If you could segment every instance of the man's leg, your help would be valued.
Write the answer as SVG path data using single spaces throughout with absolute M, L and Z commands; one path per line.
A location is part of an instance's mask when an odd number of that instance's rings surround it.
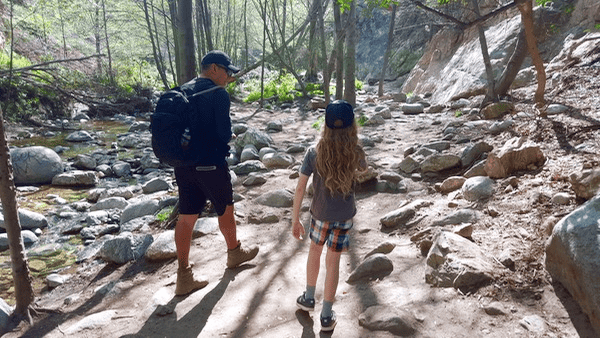
M 184 215 L 180 214 L 177 221 L 175 231 L 175 241 L 176 245 L 179 268 L 182 269 L 189 267 L 189 255 L 193 230 L 195 224 L 198 217 L 198 214 L 188 215 Z
M 202 288 L 208 284 L 208 281 L 201 278 L 196 278 L 193 274 L 191 266 L 189 264 L 189 255 L 193 230 L 198 214 L 190 215 L 185 215 L 179 214 L 175 230 L 175 240 L 177 251 L 178 263 L 179 267 L 177 273 L 177 278 L 175 294 L 179 296 L 185 295 Z
M 233 205 L 227 205 L 224 214 L 218 217 L 218 221 L 220 230 L 224 237 L 227 245 L 228 250 L 235 249 L 238 245 L 235 220 L 234 211 Z
M 236 226 L 233 205 L 226 205 L 225 211 L 222 215 L 218 216 L 219 228 L 225 239 L 228 250 L 227 265 L 228 268 L 234 268 L 245 262 L 246 262 L 255 258 L 259 250 L 256 246 L 252 248 L 246 248 L 242 247 L 240 241 L 237 240 Z

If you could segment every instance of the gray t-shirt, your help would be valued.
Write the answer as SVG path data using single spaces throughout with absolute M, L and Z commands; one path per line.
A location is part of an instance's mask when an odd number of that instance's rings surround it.
M 326 187 L 323 180 L 316 169 L 316 147 L 310 147 L 306 153 L 300 171 L 303 174 L 309 176 L 314 173 L 313 181 L 314 195 L 312 201 L 310 210 L 313 217 L 319 221 L 336 222 L 342 222 L 353 218 L 356 213 L 355 196 L 353 189 L 347 196 L 337 193 L 332 195 Z M 361 161 L 361 167 L 367 168 L 363 158 Z

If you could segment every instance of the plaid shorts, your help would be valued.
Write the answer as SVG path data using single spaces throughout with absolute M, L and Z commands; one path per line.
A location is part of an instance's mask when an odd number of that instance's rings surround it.
M 349 231 L 353 225 L 353 221 L 352 219 L 342 222 L 329 222 L 316 220 L 311 217 L 311 225 L 309 235 L 313 242 L 318 245 L 323 245 L 326 243 L 328 247 L 334 251 L 339 252 L 346 250 L 349 246 Z

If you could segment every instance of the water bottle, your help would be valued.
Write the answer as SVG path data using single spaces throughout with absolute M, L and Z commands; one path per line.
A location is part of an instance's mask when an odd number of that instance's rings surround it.
M 191 138 L 189 127 L 184 130 L 184 132 L 181 137 L 181 147 L 184 149 L 182 150 L 186 150 L 188 149 Z

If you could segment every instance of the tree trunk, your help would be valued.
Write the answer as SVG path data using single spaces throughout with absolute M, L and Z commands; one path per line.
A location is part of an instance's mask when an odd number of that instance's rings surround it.
M 244 46 L 245 50 L 244 57 L 244 67 L 247 67 L 249 63 L 249 51 L 248 36 L 247 15 L 247 1 L 249 0 L 244 0 L 244 12 L 243 16 L 244 20 Z
M 537 46 L 537 43 L 534 31 L 533 10 L 532 0 L 518 0 L 517 6 L 521 14 L 521 18 L 524 28 L 529 53 L 536 70 L 538 85 L 535 93 L 534 100 L 538 107 L 543 107 L 545 103 L 544 95 L 546 83 L 546 75 L 544 65 Z M 543 112 L 542 115 L 546 115 Z
M 153 30 L 150 20 L 150 17 L 148 9 L 147 0 L 143 1 L 144 10 L 146 21 L 148 28 L 149 37 L 152 45 L 153 54 L 158 72 L 164 85 L 165 89 L 169 88 L 168 82 L 162 64 L 158 55 L 159 52 L 156 46 L 156 42 L 154 37 Z
M 0 109 L 0 199 L 2 203 L 6 231 L 8 236 L 16 303 L 14 315 L 18 317 L 26 317 L 28 314 L 28 309 L 34 298 L 34 293 L 32 285 L 32 280 L 24 251 L 23 241 L 21 235 L 21 229 L 18 216 L 18 208 L 16 198 L 16 188 L 14 184 L 12 165 L 10 159 L 10 155 L 3 123 L 3 115 Z
M 498 83 L 495 91 L 497 95 L 506 95 L 518 73 L 525 58 L 527 54 L 527 44 L 525 36 L 525 30 L 522 28 L 519 33 L 517 39 L 516 45 L 514 50 L 502 74 Z
M 108 23 L 106 15 L 106 11 L 105 0 L 102 0 L 101 4 L 102 6 L 103 19 L 104 27 L 104 32 L 107 52 L 108 62 L 108 76 L 110 81 L 114 86 L 115 82 L 114 75 L 112 67 L 112 60 L 108 31 Z
M 388 35 L 387 47 L 384 56 L 383 63 L 378 89 L 378 96 L 383 96 L 383 91 L 384 87 L 385 77 L 386 70 L 388 66 L 389 58 L 391 52 L 393 40 L 394 35 L 393 35 L 395 23 L 395 18 L 397 10 L 397 5 L 392 3 L 392 11 L 391 15 L 389 28 Z
M 213 40 L 212 35 L 212 21 L 208 7 L 208 5 L 207 0 L 200 0 L 202 5 L 203 18 L 204 28 L 204 32 L 206 39 L 206 45 L 207 51 L 213 50 L 214 48 Z
M 176 35 L 179 41 L 180 49 L 179 53 L 180 55 L 181 64 L 179 68 L 178 83 L 180 85 L 196 77 L 196 70 L 195 49 L 193 33 L 192 14 L 192 0 L 177 0 L 177 33 Z
M 99 11 L 100 11 L 99 5 L 97 0 L 95 3 L 95 16 L 94 21 L 95 23 L 94 28 L 94 32 L 95 44 L 96 54 L 98 55 L 96 67 L 97 67 L 96 72 L 98 77 L 102 75 L 101 47 L 100 20 L 100 15 Z
M 262 51 L 263 59 L 262 57 L 261 76 L 261 94 L 260 107 L 263 108 L 264 92 L 264 76 L 265 66 L 266 44 L 266 39 L 267 23 L 266 16 L 268 0 L 265 0 L 264 7 L 260 9 L 262 9 L 263 25 L 263 43 L 262 47 L 263 47 Z
M 352 0 L 347 25 L 348 29 L 346 37 L 346 43 L 345 74 L 344 99 L 354 107 L 356 104 L 355 77 L 356 49 L 357 34 L 356 29 L 356 0 Z
M 323 89 L 325 100 L 325 104 L 329 104 L 330 100 L 329 84 L 330 82 L 330 69 L 328 68 L 327 57 L 326 43 L 325 39 L 324 22 L 324 13 L 325 11 L 322 5 L 321 0 L 318 0 L 318 13 L 317 13 L 319 24 L 319 29 L 321 44 L 321 63 L 323 71 Z
M 484 62 L 488 84 L 487 92 L 483 102 L 493 102 L 497 101 L 497 97 L 495 91 L 495 81 L 492 67 L 487 46 L 487 43 L 483 26 L 483 24 L 477 24 L 478 34 Z M 473 5 L 475 13 L 477 18 L 481 18 L 479 7 L 477 0 L 472 0 Z
M 310 10 L 309 38 L 308 49 L 308 68 L 306 73 L 305 80 L 310 82 L 314 82 L 318 79 L 317 74 L 317 66 L 318 50 L 319 49 L 315 48 L 316 42 L 316 28 L 318 17 L 312 13 L 317 13 L 318 9 L 317 6 L 320 6 L 320 0 L 313 0 Z
M 177 22 L 176 24 L 177 18 L 177 0 L 168 0 L 170 16 L 171 16 L 171 22 L 173 37 L 174 48 L 175 64 L 175 68 L 174 81 L 176 85 L 180 82 L 178 78 L 181 72 L 180 67 L 181 69 L 182 62 L 180 58 L 180 48 L 181 50 L 180 42 L 177 36 Z
M 340 6 L 337 0 L 333 2 L 334 8 L 334 20 L 336 36 L 336 43 L 335 47 L 336 53 L 336 76 L 335 74 L 336 82 L 336 89 L 335 98 L 340 100 L 343 96 L 343 89 L 344 59 L 344 39 L 345 41 L 344 31 L 342 28 L 342 26 Z

